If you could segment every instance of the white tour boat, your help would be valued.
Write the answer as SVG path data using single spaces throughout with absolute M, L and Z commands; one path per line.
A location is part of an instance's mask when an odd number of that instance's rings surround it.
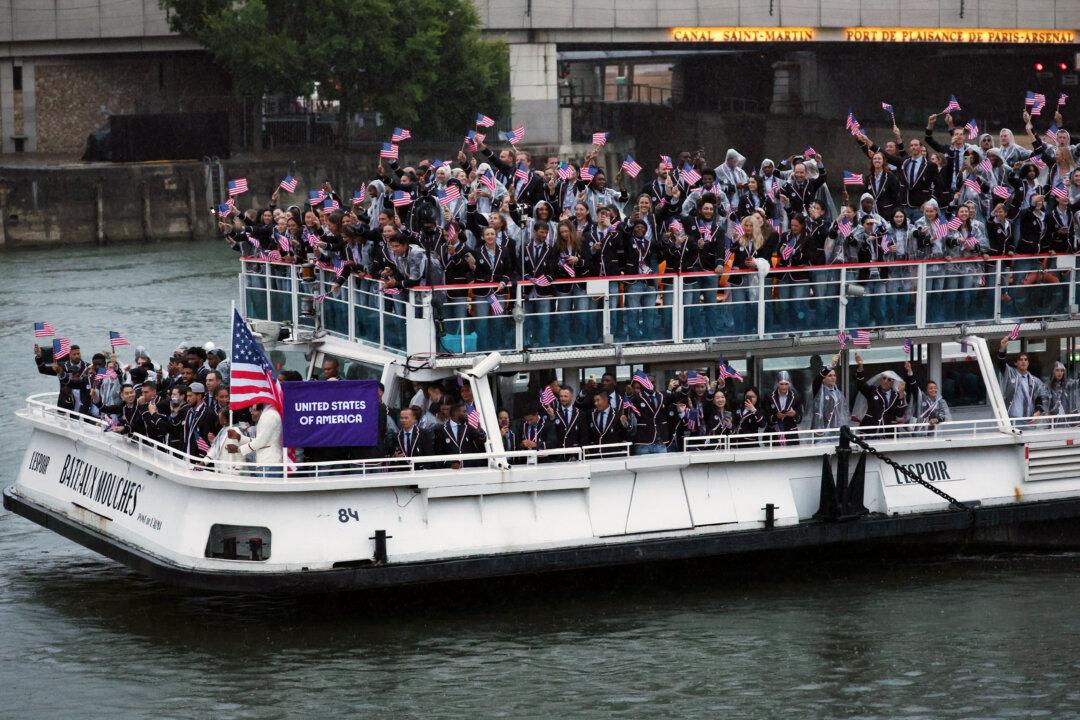
M 406 385 L 458 377 L 470 380 L 488 441 L 462 470 L 426 469 L 407 459 L 285 464 L 268 477 L 264 466 L 214 465 L 145 439 L 140 442 L 106 431 L 103 422 L 59 409 L 53 395 L 31 396 L 16 414 L 33 429 L 16 482 L 4 491 L 4 507 L 147 575 L 184 586 L 225 591 L 320 591 L 391 586 L 759 552 L 912 543 L 953 547 L 1055 548 L 1080 546 L 1080 417 L 1010 419 L 995 373 L 996 341 L 1022 322 L 1020 346 L 1049 365 L 1074 351 L 1076 279 L 1070 258 L 1049 258 L 1059 283 L 1021 286 L 1019 275 L 1011 296 L 1000 287 L 1013 271 L 1005 258 L 989 261 L 979 284 L 948 281 L 971 269 L 958 260 L 890 265 L 890 281 L 859 281 L 859 267 L 815 272 L 814 297 L 792 301 L 772 293 L 772 270 L 747 273 L 744 299 L 703 307 L 687 276 L 661 276 L 645 311 L 607 300 L 609 280 L 580 279 L 589 308 L 547 313 L 552 324 L 565 314 L 588 316 L 596 335 L 557 331 L 545 347 L 527 347 L 526 282 L 510 288 L 504 316 L 477 317 L 464 325 L 436 321 L 441 289 L 424 287 L 387 297 L 355 278 L 320 304 L 312 299 L 331 290 L 331 272 L 245 259 L 240 277 L 241 312 L 274 361 L 313 373 L 327 356 L 340 359 L 344 379 L 381 379 L 389 407 L 407 404 Z M 955 417 L 932 430 L 914 422 L 874 433 L 803 429 L 782 440 L 775 434 L 689 438 L 682 452 L 635 456 L 628 444 L 535 452 L 506 450 L 497 431 L 497 409 L 528 393 L 528 372 L 553 372 L 575 390 L 591 374 L 645 370 L 662 386 L 681 369 L 715 370 L 718 355 L 759 383 L 780 368 L 802 372 L 837 352 L 837 334 L 868 328 L 874 349 L 865 352 L 870 366 L 898 368 L 909 338 L 921 372 L 941 382 Z M 660 335 L 636 341 L 618 335 L 619 313 L 655 312 Z M 705 337 L 690 331 L 705 307 L 712 313 Z M 793 332 L 794 302 L 814 308 Z M 501 323 L 498 333 L 474 333 L 483 322 Z M 847 361 L 839 369 L 845 383 L 852 370 Z M 724 322 L 736 309 L 743 324 Z

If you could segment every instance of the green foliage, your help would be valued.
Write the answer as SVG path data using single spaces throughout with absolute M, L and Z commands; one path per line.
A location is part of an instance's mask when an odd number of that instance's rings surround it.
M 320 96 L 339 100 L 343 114 L 359 111 L 380 111 L 388 124 L 411 127 L 415 135 L 442 138 L 465 133 L 477 111 L 499 116 L 508 109 L 509 61 L 505 42 L 482 38 L 478 16 L 470 0 L 321 0 L 314 2 L 275 0 L 161 0 L 173 30 L 199 42 L 229 71 L 238 94 L 308 94 L 318 82 Z

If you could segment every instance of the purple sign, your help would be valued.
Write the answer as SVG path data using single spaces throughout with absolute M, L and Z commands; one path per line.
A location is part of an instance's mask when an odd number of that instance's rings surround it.
M 379 443 L 378 428 L 378 382 L 374 380 L 351 380 L 343 381 L 282 382 L 284 401 L 283 428 L 283 444 L 287 447 L 373 446 Z

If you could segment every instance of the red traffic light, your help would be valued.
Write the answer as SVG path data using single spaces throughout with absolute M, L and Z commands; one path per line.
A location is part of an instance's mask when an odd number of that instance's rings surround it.
M 1044 69 L 1044 64 L 1040 62 L 1035 64 L 1035 70 L 1038 72 L 1042 72 Z
M 1058 66 L 1060 71 L 1066 71 L 1068 68 L 1067 63 L 1063 62 L 1060 62 Z

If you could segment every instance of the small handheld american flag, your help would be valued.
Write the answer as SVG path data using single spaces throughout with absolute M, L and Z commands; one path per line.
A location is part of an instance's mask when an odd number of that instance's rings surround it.
M 660 159 L 661 165 L 669 170 L 673 170 L 673 163 L 671 157 L 666 155 L 661 154 Z
M 975 119 L 971 119 L 965 124 L 964 128 L 967 133 L 969 139 L 974 139 L 979 135 L 979 130 Z
M 989 157 L 987 157 L 977 165 L 977 169 L 984 172 L 989 174 L 993 172 L 993 166 L 991 161 Z
M 361 205 L 363 202 L 363 193 L 359 191 L 354 191 L 352 198 L 352 205 Z
M 556 399 L 554 394 L 549 386 L 545 386 L 540 393 L 540 403 L 544 406 L 549 406 L 556 403 Z
M 1035 94 L 1031 91 L 1027 91 L 1025 95 L 1025 106 L 1030 107 L 1034 105 L 1035 101 Z
M 790 259 L 793 254 L 795 250 L 795 243 L 794 238 L 791 242 L 785 243 L 781 249 L 781 255 L 784 260 Z
M 961 107 L 956 99 L 955 95 L 950 95 L 949 99 L 945 108 L 943 109 L 942 114 L 953 112 L 957 112 L 961 111 Z
M 495 125 L 495 120 L 492 118 L 481 113 L 477 113 L 475 124 L 478 127 L 491 127 Z
M 1019 339 L 1021 334 L 1021 324 L 1017 323 L 1009 333 L 1007 337 L 1009 341 L 1015 341 Z
M 321 190 L 308 191 L 309 198 L 308 203 L 312 206 L 317 206 L 322 204 L 326 196 L 325 191 Z
M 964 179 L 963 183 L 966 188 L 971 190 L 977 194 L 981 193 L 981 186 L 977 180 L 969 176 Z
M 843 173 L 843 184 L 846 186 L 863 186 L 863 179 L 861 174 L 849 172 L 845 170 Z
M 472 130 L 469 130 L 465 138 L 465 142 L 468 148 L 472 152 L 476 152 L 478 149 L 478 145 L 484 141 L 485 135 Z
M 266 254 L 267 260 L 270 262 L 282 262 L 282 258 L 280 252 L 276 249 L 270 249 Z
M 871 348 L 871 342 L 869 330 L 865 329 L 857 329 L 852 339 L 853 346 L 863 348 Z
M 701 180 L 701 176 L 690 164 L 685 164 L 680 171 L 680 180 L 689 186 L 692 186 Z
M 974 250 L 978 247 L 978 240 L 973 236 L 967 236 L 964 241 L 965 246 L 969 251 Z
M 954 216 L 947 221 L 946 226 L 949 231 L 956 231 L 961 227 L 963 223 L 959 217 Z
M 627 154 L 623 161 L 622 166 L 623 171 L 632 178 L 636 178 L 643 168 L 636 162 L 630 154 Z
M 709 380 L 707 376 L 695 371 L 687 371 L 687 383 L 689 387 L 702 386 L 708 386 Z
M 484 174 L 480 176 L 480 183 L 494 193 L 496 189 L 496 181 L 490 170 L 484 172 Z
M 280 188 L 285 190 L 290 193 L 294 193 L 297 189 L 298 183 L 297 179 L 291 175 L 285 177 L 279 184 Z
M 496 293 L 493 293 L 486 298 L 490 306 L 492 313 L 497 316 L 502 316 L 505 311 L 503 306 Z
M 281 252 L 289 252 L 291 247 L 290 241 L 288 237 L 280 233 L 275 228 L 274 236 L 278 243 L 279 248 Z
M 395 128 L 392 133 L 391 138 L 391 142 L 395 143 L 404 141 L 409 139 L 412 137 L 409 129 L 403 128 Z
M 248 186 L 246 178 L 242 178 L 236 180 L 228 181 L 227 186 L 228 195 L 231 197 L 239 195 L 248 192 Z
M 1058 129 L 1055 122 L 1050 124 L 1043 137 L 1045 144 L 1049 145 L 1052 147 L 1056 145 L 1057 141 L 1057 135 Z
M 721 378 L 726 379 L 733 379 L 739 381 L 743 381 L 743 376 L 734 368 L 728 363 L 724 361 L 721 361 L 718 366 L 718 373 Z
M 233 206 L 227 203 L 217 205 L 217 213 L 220 218 L 227 218 L 231 214 L 233 210 Z
M 608 141 L 609 136 L 609 132 L 595 132 L 592 136 L 592 145 L 596 147 L 601 147 L 605 146 Z
M 552 281 L 548 276 L 540 275 L 533 278 L 532 277 L 532 281 L 536 286 L 541 287 L 547 287 L 551 285 Z
M 643 371 L 637 371 L 633 374 L 631 382 L 638 382 L 646 391 L 652 391 L 654 388 L 653 384 L 649 377 Z
M 340 209 L 340 205 L 337 199 L 331 196 L 326 198 L 323 203 L 324 210 L 328 211 L 332 211 Z
M 1010 190 L 1004 186 L 998 185 L 993 188 L 992 191 L 993 196 L 1002 199 L 1008 199 L 1011 194 Z
M 1054 197 L 1063 200 L 1068 200 L 1069 196 L 1069 193 L 1066 187 L 1060 182 L 1056 183 L 1052 189 L 1052 193 Z
M 559 178 L 564 181 L 572 179 L 574 176 L 574 168 L 565 162 L 560 162 L 557 168 L 556 172 Z
M 473 409 L 468 413 L 467 418 L 467 423 L 470 427 L 475 428 L 479 428 L 481 420 L 480 415 L 477 408 L 473 406 Z
M 808 157 L 813 156 L 817 154 L 816 150 L 810 145 L 807 145 L 803 152 L 803 157 Z
M 121 333 L 114 331 L 109 331 L 109 343 L 112 348 L 129 345 L 129 341 L 123 337 Z
M 1031 163 L 1041 170 L 1045 170 L 1047 167 L 1046 163 L 1040 156 L 1032 154 L 1029 159 Z
M 890 103 L 882 102 L 881 105 L 882 109 L 891 116 L 895 115 L 893 107 Z
M 402 207 L 410 205 L 413 203 L 411 195 L 403 191 L 394 191 L 392 198 L 392 205 L 395 207 Z
M 394 160 L 398 159 L 399 150 L 397 145 L 388 142 L 384 142 L 381 147 L 379 155 L 382 158 Z
M 849 218 L 846 216 L 837 221 L 837 232 L 841 237 L 846 238 L 850 236 L 853 230 L 852 224 Z
M 1060 93 L 1058 98 L 1057 105 L 1059 108 L 1064 107 L 1068 98 L 1068 95 L 1064 93 Z
M 35 337 L 50 337 L 56 334 L 54 327 L 51 323 L 46 321 L 47 322 L 34 322 L 34 333 Z
M 527 166 L 521 161 L 516 168 L 514 173 L 515 179 L 519 180 L 528 181 L 530 178 L 530 172 Z
M 560 264 L 562 268 L 568 277 L 576 277 L 576 272 L 573 266 L 569 262 L 568 260 L 562 260 Z
M 848 340 L 848 336 L 846 332 L 840 331 L 837 336 L 838 340 L 839 350 L 845 350 L 847 346 Z
M 460 198 L 460 191 L 457 185 L 448 185 L 445 189 L 441 189 L 436 192 L 439 204 L 443 206 L 448 206 Z
M 912 352 L 913 348 L 913 340 L 909 337 L 905 339 L 903 347 L 904 353 L 910 356 Z
M 512 145 L 516 145 L 524 141 L 525 135 L 525 126 L 516 128 L 509 132 L 504 134 L 505 140 Z
M 70 352 L 70 340 L 64 336 L 64 338 L 53 339 L 53 356 L 55 360 L 59 360 L 68 356 Z
M 1046 103 L 1046 98 L 1044 94 L 1038 93 L 1034 93 L 1034 103 L 1031 111 L 1031 115 L 1036 116 L 1040 115 L 1042 110 Z

